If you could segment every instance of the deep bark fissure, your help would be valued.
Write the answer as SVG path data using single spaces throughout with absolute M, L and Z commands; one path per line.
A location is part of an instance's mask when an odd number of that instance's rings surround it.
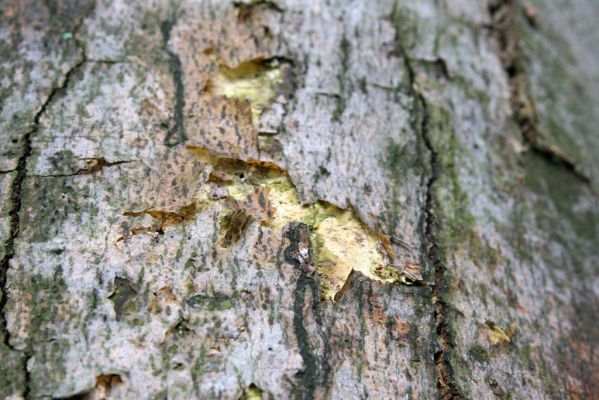
M 434 354 L 436 369 L 437 387 L 442 400 L 463 398 L 454 383 L 453 369 L 448 358 L 447 351 L 452 346 L 453 340 L 449 327 L 448 315 L 449 307 L 444 298 L 443 286 L 446 279 L 446 267 L 439 252 L 436 235 L 437 221 L 435 214 L 436 203 L 435 198 L 435 185 L 438 180 L 440 163 L 437 152 L 434 148 L 429 135 L 429 116 L 427 102 L 423 95 L 414 88 L 415 81 L 414 73 L 409 58 L 404 52 L 405 61 L 414 98 L 417 103 L 417 109 L 420 113 L 420 132 L 424 144 L 430 156 L 430 174 L 426 182 L 426 189 L 424 215 L 425 256 L 428 262 L 433 268 L 433 301 L 434 311 L 433 315 L 436 333 L 438 349 Z
M 533 99 L 528 92 L 525 77 L 525 56 L 521 46 L 517 23 L 517 16 L 520 9 L 519 3 L 515 0 L 490 0 L 488 8 L 491 19 L 491 24 L 488 28 L 490 37 L 495 41 L 495 49 L 508 79 L 511 99 L 511 105 L 514 119 L 518 126 L 524 142 L 530 150 L 544 159 L 561 167 L 568 171 L 577 179 L 587 184 L 592 181 L 583 173 L 572 159 L 555 146 L 547 142 L 539 130 L 536 110 Z
M 0 263 L 0 285 L 1 289 L 0 298 L 0 329 L 2 333 L 4 344 L 10 349 L 23 354 L 22 370 L 24 375 L 24 390 L 23 395 L 26 400 L 30 397 L 30 386 L 31 376 L 27 366 L 32 354 L 30 343 L 25 350 L 16 349 L 10 342 L 11 335 L 8 329 L 5 309 L 8 299 L 7 287 L 8 273 L 11 261 L 15 254 L 15 244 L 20 232 L 20 214 L 22 203 L 23 184 L 28 176 L 27 171 L 27 164 L 33 150 L 32 143 L 33 135 L 38 132 L 41 118 L 47 111 L 54 99 L 66 90 L 72 78 L 86 62 L 85 46 L 77 40 L 80 53 L 79 60 L 63 75 L 61 83 L 53 88 L 34 116 L 32 127 L 23 137 L 22 151 L 17 162 L 16 173 L 10 188 L 10 201 L 11 207 L 8 214 L 9 218 L 9 235 L 4 244 L 5 254 Z M 82 24 L 83 18 L 74 31 L 78 31 Z
M 446 279 L 446 267 L 440 254 L 436 236 L 437 222 L 435 214 L 436 205 L 434 191 L 439 175 L 440 161 L 429 134 L 429 113 L 426 98 L 418 88 L 415 71 L 410 58 L 396 28 L 396 50 L 403 59 L 407 74 L 408 82 L 408 92 L 414 101 L 413 114 L 413 128 L 419 135 L 429 155 L 429 175 L 424 184 L 426 188 L 425 201 L 423 213 L 424 217 L 423 225 L 424 241 L 424 258 L 427 264 L 433 267 L 433 291 L 432 301 L 434 308 L 433 316 L 437 341 L 437 349 L 434 354 L 436 379 L 439 395 L 443 400 L 463 398 L 454 382 L 453 370 L 448 357 L 447 352 L 454 342 L 449 329 L 448 313 L 449 307 L 444 300 L 444 293 L 442 288 Z M 398 11 L 396 5 L 391 14 L 391 19 L 396 20 Z

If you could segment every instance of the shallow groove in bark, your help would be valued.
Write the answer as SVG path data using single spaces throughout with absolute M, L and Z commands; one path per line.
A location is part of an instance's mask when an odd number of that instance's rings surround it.
M 511 102 L 514 118 L 519 127 L 523 139 L 531 151 L 548 161 L 564 168 L 579 180 L 587 184 L 591 183 L 591 179 L 582 173 L 576 163 L 560 150 L 546 141 L 537 126 L 536 111 L 533 99 L 527 91 L 525 77 L 525 56 L 521 47 L 517 24 L 517 17 L 521 5 L 515 0 L 490 0 L 488 7 L 492 25 L 488 27 L 490 36 L 495 42 L 495 49 L 504 70 L 507 76 L 510 90 Z

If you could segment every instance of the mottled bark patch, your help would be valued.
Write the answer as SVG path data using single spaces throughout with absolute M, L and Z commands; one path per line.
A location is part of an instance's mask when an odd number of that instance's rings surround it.
M 223 293 L 218 293 L 212 296 L 202 295 L 196 295 L 188 299 L 186 302 L 189 306 L 198 309 L 206 308 L 210 311 L 220 311 L 230 309 L 234 306 L 231 298 Z

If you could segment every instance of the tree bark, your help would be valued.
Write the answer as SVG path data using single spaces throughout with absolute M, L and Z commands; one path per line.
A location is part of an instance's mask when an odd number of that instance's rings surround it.
M 523 398 L 599 399 L 598 321 L 599 175 L 599 115 L 593 106 L 599 103 L 599 2 L 533 0 L 523 5 L 514 0 L 240 1 L 3 0 L 1 8 L 0 153 L 0 398 L 137 398 L 466 399 Z

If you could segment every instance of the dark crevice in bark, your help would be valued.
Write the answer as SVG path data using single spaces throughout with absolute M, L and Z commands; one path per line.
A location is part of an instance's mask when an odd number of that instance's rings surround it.
M 463 398 L 454 382 L 453 370 L 447 354 L 448 349 L 453 346 L 453 339 L 449 327 L 449 307 L 444 298 L 445 294 L 444 289 L 446 278 L 446 267 L 441 256 L 436 237 L 438 226 L 435 214 L 436 203 L 434 191 L 439 174 L 439 168 L 440 164 L 437 153 L 429 137 L 429 121 L 428 106 L 423 95 L 415 89 L 415 75 L 408 57 L 404 52 L 405 61 L 411 85 L 414 91 L 413 95 L 418 104 L 417 109 L 420 113 L 420 131 L 424 144 L 430 154 L 430 174 L 426 183 L 426 191 L 424 215 L 424 234 L 426 246 L 424 251 L 428 264 L 434 268 L 433 289 L 434 322 L 437 336 L 438 348 L 434 355 L 437 378 L 437 387 L 441 398 L 445 400 Z
M 23 394 L 23 398 L 25 399 L 29 399 L 30 398 L 31 386 L 30 381 L 31 383 L 31 375 L 29 370 L 27 367 L 29 361 L 32 356 L 33 355 L 29 352 L 25 352 L 25 358 L 23 364 L 23 366 L 25 386 Z
M 10 261 L 13 258 L 15 249 L 15 241 L 18 236 L 20 228 L 20 218 L 22 186 L 27 176 L 27 162 L 32 150 L 32 136 L 38 131 L 40 119 L 54 99 L 58 95 L 66 88 L 71 78 L 86 61 L 82 58 L 78 63 L 73 66 L 65 75 L 61 85 L 53 89 L 34 117 L 33 127 L 23 136 L 23 150 L 18 160 L 16 171 L 16 175 L 11 185 L 10 196 L 11 208 L 8 214 L 10 222 L 9 236 L 5 244 L 5 254 L 0 265 L 0 285 L 2 288 L 2 296 L 0 299 L 0 320 L 1 328 L 5 336 L 4 340 L 7 345 L 9 337 L 6 326 L 6 318 L 4 312 L 4 308 L 7 300 L 6 291 L 6 282 Z
M 84 43 L 76 37 L 82 27 L 86 18 L 90 17 L 95 10 L 95 2 L 90 2 L 87 8 L 72 30 L 79 53 L 79 60 L 62 76 L 62 82 L 58 79 L 58 85 L 53 87 L 35 115 L 31 128 L 22 138 L 22 150 L 17 162 L 16 168 L 12 171 L 6 171 L 16 173 L 11 184 L 9 197 L 10 209 L 8 213 L 9 221 L 9 235 L 4 244 L 4 255 L 0 263 L 0 331 L 4 345 L 11 350 L 22 354 L 22 361 L 21 368 L 24 379 L 23 399 L 29 399 L 31 392 L 31 375 L 27 366 L 33 354 L 30 342 L 24 350 L 16 349 L 10 342 L 11 334 L 8 328 L 5 308 L 8 300 L 7 281 L 11 261 L 15 254 L 15 244 L 20 232 L 20 214 L 22 203 L 23 185 L 27 176 L 27 164 L 33 150 L 32 143 L 33 136 L 38 132 L 41 119 L 55 99 L 65 91 L 73 77 L 87 61 Z
M 128 64 L 128 61 L 124 60 L 120 60 L 102 59 L 86 59 L 86 62 L 102 65 L 113 65 L 124 64 Z
M 517 16 L 521 9 L 519 3 L 515 0 L 490 0 L 488 8 L 491 19 L 491 25 L 487 27 L 496 52 L 507 76 L 510 90 L 512 108 L 515 121 L 518 125 L 524 141 L 531 151 L 548 161 L 566 169 L 577 179 L 587 184 L 591 182 L 589 178 L 581 172 L 575 161 L 558 148 L 547 141 L 538 129 L 537 116 L 533 99 L 527 91 L 525 76 L 525 56 L 521 47 L 518 33 Z
M 8 300 L 7 285 L 7 279 L 11 261 L 15 254 L 15 244 L 20 232 L 20 214 L 22 202 L 23 185 L 27 176 L 27 164 L 33 150 L 32 145 L 33 135 L 38 132 L 41 118 L 46 112 L 55 99 L 65 91 L 73 77 L 86 62 L 84 48 L 78 41 L 81 54 L 79 59 L 63 77 L 62 83 L 54 87 L 34 117 L 32 127 L 23 137 L 23 144 L 22 151 L 17 163 L 16 174 L 10 188 L 10 201 L 11 207 L 8 214 L 9 218 L 9 236 L 4 245 L 5 254 L 0 263 L 0 285 L 1 289 L 0 304 L 0 327 L 5 345 L 12 350 L 20 352 L 24 355 L 22 368 L 25 379 L 25 386 L 23 395 L 26 400 L 30 397 L 30 373 L 27 366 L 32 354 L 30 344 L 24 351 L 14 348 L 10 342 L 11 335 L 8 329 L 5 308 Z
M 176 17 L 174 12 L 172 18 L 161 23 L 161 29 L 164 48 L 168 56 L 168 65 L 172 78 L 175 91 L 174 101 L 175 105 L 173 116 L 174 122 L 170 127 L 165 138 L 164 142 L 166 146 L 173 146 L 185 142 L 186 138 L 184 124 L 185 91 L 184 87 L 182 65 L 179 57 L 174 51 L 169 48 L 169 43 L 172 29 L 176 23 Z
M 448 352 L 454 342 L 449 326 L 449 306 L 444 300 L 445 295 L 446 267 L 442 259 L 436 236 L 438 225 L 435 213 L 436 203 L 434 192 L 439 175 L 440 163 L 438 154 L 433 145 L 429 133 L 429 111 L 426 99 L 418 87 L 415 69 L 400 36 L 400 27 L 395 22 L 400 20 L 398 16 L 398 7 L 396 3 L 390 17 L 396 28 L 395 47 L 395 54 L 403 58 L 408 80 L 408 91 L 414 102 L 413 111 L 413 128 L 420 136 L 429 155 L 429 175 L 425 180 L 426 191 L 422 225 L 424 240 L 423 256 L 427 264 L 433 267 L 433 290 L 434 322 L 437 340 L 437 350 L 434 355 L 438 394 L 443 400 L 464 398 L 455 384 L 453 370 L 448 356 Z
M 541 139 L 538 139 L 538 136 L 531 136 L 536 138 L 531 140 L 523 128 L 522 130 L 523 136 L 530 147 L 530 150 L 547 161 L 562 167 L 569 171 L 572 175 L 583 183 L 590 184 L 591 182 L 590 178 L 580 172 L 576 164 L 560 151 L 553 146 L 546 143 Z
M 448 358 L 447 351 L 453 344 L 453 339 L 449 327 L 448 315 L 449 307 L 445 301 L 443 288 L 446 280 L 446 267 L 442 259 L 436 240 L 437 222 L 435 214 L 436 202 L 434 192 L 438 176 L 439 164 L 438 155 L 431 142 L 429 135 L 428 106 L 423 95 L 415 91 L 415 95 L 419 104 L 421 114 L 421 125 L 420 130 L 424 144 L 430 155 L 430 175 L 426 183 L 426 191 L 424 215 L 424 232 L 426 247 L 424 253 L 429 264 L 434 268 L 433 291 L 434 321 L 437 336 L 438 348 L 434 355 L 437 378 L 437 385 L 441 399 L 454 399 L 463 398 L 454 383 L 453 369 Z M 413 82 L 414 76 L 413 70 L 408 66 L 410 81 Z M 406 65 L 410 64 L 406 56 Z

